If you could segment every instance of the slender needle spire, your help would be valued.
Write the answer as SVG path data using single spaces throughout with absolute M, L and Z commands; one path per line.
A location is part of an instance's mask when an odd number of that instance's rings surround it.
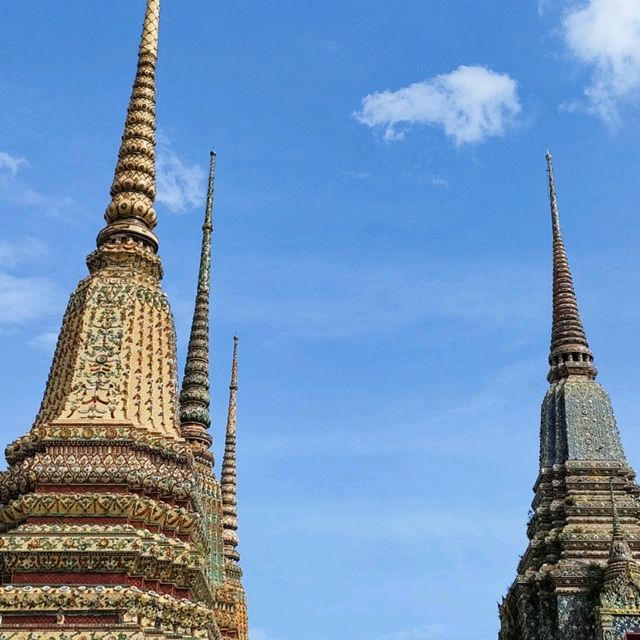
M 138 57 L 137 70 L 129 104 L 111 192 L 111 201 L 105 212 L 106 226 L 98 236 L 98 247 L 113 240 L 132 239 L 139 240 L 156 251 L 159 243 L 152 231 L 156 224 L 156 214 L 153 207 L 156 195 L 155 173 L 156 119 L 156 69 L 158 50 L 160 0 L 147 0 L 147 4 Z
M 560 226 L 558 207 L 551 153 L 547 150 L 546 155 L 551 212 L 553 248 L 553 316 L 551 346 L 549 359 L 550 369 L 548 376 L 549 382 L 555 382 L 571 375 L 580 375 L 595 379 L 597 372 L 593 364 L 593 356 L 590 350 L 580 316 L 571 273 Z
M 238 365 L 237 351 L 238 338 L 234 336 L 234 342 L 228 414 L 225 445 L 221 476 L 221 489 L 223 505 L 223 552 L 226 562 L 237 563 L 240 557 L 236 548 L 238 544 L 237 482 L 236 447 L 237 415 Z
M 211 422 L 209 409 L 210 405 L 209 356 L 209 316 L 210 294 L 211 252 L 213 225 L 213 209 L 216 155 L 213 150 L 210 155 L 210 167 L 204 221 L 202 229 L 203 234 L 199 272 L 195 306 L 180 398 L 180 419 L 183 438 L 197 442 L 208 450 L 213 440 L 208 432 Z

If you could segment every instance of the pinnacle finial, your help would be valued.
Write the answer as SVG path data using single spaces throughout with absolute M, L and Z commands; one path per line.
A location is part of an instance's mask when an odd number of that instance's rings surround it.
M 234 342 L 231 375 L 228 413 L 224 454 L 221 475 L 221 488 L 223 508 L 223 554 L 226 562 L 237 564 L 240 557 L 236 548 L 238 544 L 237 483 L 236 441 L 237 425 L 238 356 L 237 358 L 238 337 L 234 335 Z
M 158 241 L 153 232 L 157 219 L 153 205 L 156 197 L 155 171 L 156 121 L 156 70 L 158 47 L 160 0 L 147 0 L 146 11 L 139 48 L 137 69 L 129 104 L 111 192 L 111 201 L 105 212 L 106 226 L 98 235 L 98 246 L 120 239 L 135 239 L 157 252 Z
M 593 356 L 590 350 L 580 316 L 571 273 L 560 226 L 559 215 L 551 151 L 547 150 L 546 154 L 552 226 L 553 264 L 553 315 L 551 344 L 549 360 L 550 370 L 547 377 L 550 382 L 555 382 L 571 375 L 582 375 L 592 379 L 596 377 L 597 371 L 593 364 Z
M 214 184 L 215 179 L 216 153 L 213 149 L 210 153 L 210 162 L 208 183 L 207 196 L 205 211 L 205 218 L 203 226 L 203 230 L 209 229 L 213 230 L 213 222 L 212 218 L 213 210 Z
M 202 244 L 195 306 L 180 398 L 180 419 L 182 434 L 185 439 L 199 444 L 208 457 L 212 457 L 208 450 L 213 441 L 207 430 L 211 423 L 209 408 L 210 404 L 209 359 L 209 326 L 211 247 L 213 228 L 213 209 L 216 155 L 211 151 L 209 176 L 204 221 L 202 228 Z
M 633 561 L 633 557 L 630 548 L 620 524 L 619 516 L 613 488 L 613 479 L 609 480 L 609 488 L 612 511 L 612 536 L 609 559 L 609 573 L 615 573 L 616 567 L 620 561 L 626 562 Z

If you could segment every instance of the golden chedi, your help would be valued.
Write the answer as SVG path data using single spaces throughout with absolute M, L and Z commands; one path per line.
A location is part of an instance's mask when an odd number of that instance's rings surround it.
M 155 198 L 155 77 L 158 47 L 159 0 L 148 0 L 135 78 L 108 206 L 96 250 L 87 257 L 89 273 L 72 295 L 65 314 L 42 404 L 31 431 L 7 448 L 8 470 L 0 475 L 0 637 L 6 640 L 173 640 L 226 638 L 247 639 L 247 612 L 236 548 L 237 536 L 235 451 L 237 370 L 237 340 L 234 345 L 231 392 L 222 484 L 214 477 L 209 414 L 209 306 L 215 154 L 211 160 L 197 297 L 182 392 L 178 393 L 174 323 L 166 295 L 161 288 L 162 268 L 157 253 Z

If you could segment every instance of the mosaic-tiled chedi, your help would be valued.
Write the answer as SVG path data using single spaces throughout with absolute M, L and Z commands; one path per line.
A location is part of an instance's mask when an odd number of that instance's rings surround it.
M 88 256 L 89 276 L 79 283 L 68 304 L 40 410 L 29 434 L 7 447 L 8 470 L 0 475 L 0 637 L 4 640 L 172 640 L 215 639 L 247 640 L 246 605 L 235 546 L 235 416 L 237 381 L 237 355 L 235 348 L 225 462 L 226 476 L 234 479 L 221 485 L 214 477 L 209 428 L 209 306 L 214 160 L 212 156 L 196 305 L 182 392 L 178 401 L 174 323 L 160 282 L 162 275 L 155 229 L 155 76 L 158 40 L 159 0 L 148 0 L 135 79 L 103 230 L 98 235 L 97 250 Z
M 595 380 L 597 373 L 580 316 L 560 227 L 551 155 L 547 154 L 552 220 L 553 254 L 553 317 L 548 391 L 543 402 L 541 420 L 540 467 L 528 529 L 529 545 L 518 566 L 517 577 L 499 608 L 501 621 L 500 640 L 622 640 L 640 632 L 640 567 L 635 560 L 640 552 L 639 495 L 634 473 L 626 461 L 608 394 Z

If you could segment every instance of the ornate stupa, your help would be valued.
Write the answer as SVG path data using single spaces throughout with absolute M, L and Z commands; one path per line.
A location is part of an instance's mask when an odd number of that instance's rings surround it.
M 501 622 L 500 640 L 640 640 L 640 568 L 636 563 L 640 555 L 639 494 L 634 472 L 626 460 L 608 393 L 595 380 L 597 372 L 580 315 L 560 225 L 551 153 L 546 153 L 551 210 L 553 259 L 553 317 L 548 379 L 550 386 L 542 405 L 540 440 L 540 467 L 527 533 L 530 542 L 518 565 L 517 577 L 499 607 Z
M 235 447 L 237 372 L 237 340 L 234 345 L 229 417 L 221 483 L 214 475 L 209 409 L 209 306 L 215 154 L 211 161 L 196 302 L 182 389 L 178 394 L 175 327 L 167 299 L 160 285 L 162 271 L 155 232 L 155 78 L 158 44 L 159 0 L 148 0 L 135 77 L 104 226 L 98 235 L 96 250 L 87 257 L 89 273 L 72 295 L 64 317 L 41 407 L 30 432 L 6 448 L 8 470 L 0 475 L 0 635 L 3 640 L 139 640 L 247 639 L 247 613 L 237 546 Z

